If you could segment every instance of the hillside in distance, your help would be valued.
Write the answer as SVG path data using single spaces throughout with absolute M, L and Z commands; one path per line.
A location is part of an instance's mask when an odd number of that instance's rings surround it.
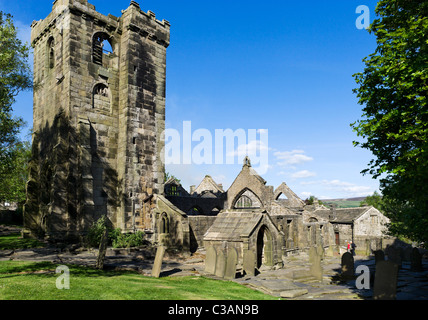
M 324 204 L 326 206 L 335 205 L 339 208 L 349 208 L 360 207 L 361 202 L 365 200 L 367 198 L 365 197 L 353 197 L 355 198 L 335 199 L 331 199 L 321 200 Z

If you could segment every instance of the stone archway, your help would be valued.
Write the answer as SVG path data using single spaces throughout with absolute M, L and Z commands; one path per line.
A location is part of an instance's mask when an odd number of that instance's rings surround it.
M 257 253 L 257 268 L 259 268 L 263 265 L 270 266 L 274 266 L 273 251 L 273 242 L 272 235 L 270 231 L 267 226 L 263 225 L 259 230 L 257 237 L 256 251 Z

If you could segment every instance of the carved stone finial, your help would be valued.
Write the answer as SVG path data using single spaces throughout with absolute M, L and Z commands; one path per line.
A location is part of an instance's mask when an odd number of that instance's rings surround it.
M 244 160 L 244 166 L 252 167 L 251 166 L 251 161 L 249 157 L 247 155 Z

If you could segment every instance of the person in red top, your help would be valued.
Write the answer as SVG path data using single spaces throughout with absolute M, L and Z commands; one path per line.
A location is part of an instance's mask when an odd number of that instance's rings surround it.
M 350 252 L 350 244 L 351 243 L 347 242 L 347 252 Z

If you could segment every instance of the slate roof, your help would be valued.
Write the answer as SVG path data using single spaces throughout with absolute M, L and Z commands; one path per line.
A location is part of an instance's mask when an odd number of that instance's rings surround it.
M 329 220 L 333 223 L 351 223 L 355 221 L 361 216 L 368 211 L 371 207 L 358 207 L 356 208 L 337 208 L 336 211 L 336 218 L 332 219 L 331 217 Z M 332 214 L 331 210 L 321 209 L 319 209 L 314 212 L 314 214 L 328 219 L 329 218 Z
M 240 236 L 249 236 L 262 219 L 264 215 L 261 210 L 251 212 L 242 210 L 233 210 L 229 211 L 222 211 L 217 217 L 213 225 L 209 229 L 205 235 L 203 240 L 210 241 L 242 241 Z

